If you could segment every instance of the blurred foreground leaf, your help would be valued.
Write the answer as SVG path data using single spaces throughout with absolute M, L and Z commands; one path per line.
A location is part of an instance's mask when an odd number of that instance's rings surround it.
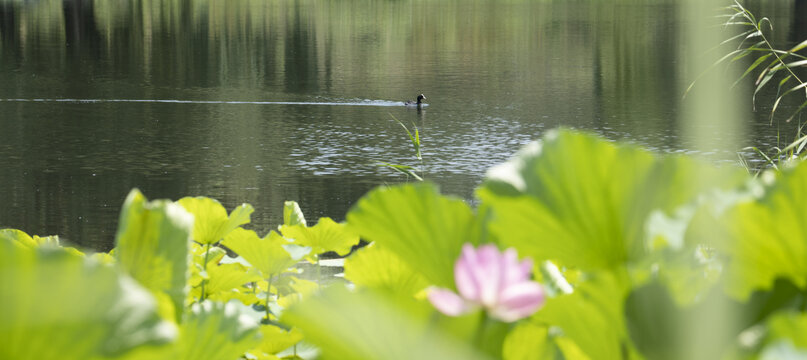
M 492 229 L 504 244 L 517 247 L 521 255 L 531 256 L 535 260 L 558 260 L 560 265 L 592 270 L 618 267 L 641 258 L 646 252 L 645 224 L 649 215 L 655 210 L 670 214 L 682 205 L 692 202 L 699 193 L 714 187 L 733 188 L 745 183 L 746 175 L 740 168 L 720 168 L 685 157 L 675 156 L 658 156 L 634 146 L 615 144 L 591 135 L 564 130 L 556 130 L 547 134 L 542 141 L 531 144 L 520 151 L 513 159 L 490 170 L 483 186 L 478 193 L 482 200 L 493 208 Z
M 470 207 L 461 200 L 442 196 L 435 185 L 428 183 L 419 183 L 400 186 L 376 188 L 363 197 L 350 211 L 347 216 L 348 224 L 360 234 L 363 239 L 376 242 L 382 247 L 394 253 L 414 271 L 421 273 L 431 284 L 451 288 L 454 284 L 453 268 L 464 243 L 479 244 L 480 238 L 475 217 Z
M 256 345 L 260 340 L 258 333 L 259 323 L 255 317 L 250 315 L 251 309 L 237 302 L 232 301 L 225 304 L 216 302 L 205 301 L 193 305 L 187 317 L 181 325 L 179 341 L 175 346 L 174 359 L 194 360 L 198 359 L 219 360 L 227 360 L 236 359 L 245 352 Z
M 164 343 L 176 336 L 176 327 L 158 317 L 155 299 L 135 282 L 126 276 L 122 276 L 113 268 L 85 258 L 73 256 L 55 249 L 22 249 L 7 239 L 0 239 L 0 338 L 3 344 L 0 348 L 0 359 L 77 360 L 94 359 L 102 357 L 116 357 L 140 345 Z
M 431 309 L 422 307 L 411 300 L 387 297 L 378 292 L 364 291 L 353 293 L 340 286 L 334 286 L 292 307 L 285 312 L 282 318 L 283 322 L 300 328 L 305 335 L 307 341 L 318 345 L 322 350 L 323 358 L 347 360 L 357 359 L 480 359 L 484 358 L 469 346 L 429 326 L 429 317 Z
M 767 290 L 772 287 L 777 277 L 786 278 L 803 290 L 807 288 L 807 210 L 807 164 L 802 162 L 795 168 L 782 171 L 776 181 L 767 191 L 763 198 L 756 201 L 746 201 L 729 210 L 721 219 L 721 227 L 728 237 L 719 247 L 731 256 L 727 272 L 727 292 L 740 300 L 746 300 L 753 290 Z
M 183 208 L 167 200 L 148 201 L 136 188 L 130 192 L 125 201 L 121 212 L 116 239 L 115 255 L 121 268 L 149 290 L 166 293 L 173 304 L 176 322 L 181 319 L 188 288 L 189 267 L 191 258 L 190 251 L 190 237 L 193 219 Z
M 344 261 L 345 278 L 357 285 L 375 288 L 382 288 L 404 296 L 413 296 L 424 289 L 429 285 L 421 274 L 414 271 L 396 255 L 375 243 L 373 243 L 357 251 Z

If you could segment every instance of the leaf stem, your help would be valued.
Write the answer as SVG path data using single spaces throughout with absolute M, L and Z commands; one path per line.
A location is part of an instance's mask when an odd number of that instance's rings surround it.
M 319 289 L 321 289 L 321 270 L 320 257 L 318 253 L 316 256 L 315 254 L 316 259 L 317 277 L 317 284 Z
M 208 276 L 206 271 L 207 269 L 207 265 L 209 256 L 209 252 L 211 244 L 206 244 L 205 254 L 203 266 L 206 278 Z M 205 285 L 207 281 L 207 279 L 203 279 L 201 285 L 201 293 L 200 302 L 205 300 L 206 296 L 205 291 Z
M 271 293 L 271 288 L 274 278 L 274 276 L 270 276 L 267 280 L 267 287 L 265 300 L 266 302 L 265 307 L 266 321 L 268 322 L 270 321 L 269 314 L 270 316 L 270 311 L 269 304 Z
M 485 338 L 485 333 L 487 329 L 489 321 L 486 309 L 485 310 L 480 311 L 480 316 L 476 332 L 474 336 L 474 343 L 478 346 L 482 346 Z

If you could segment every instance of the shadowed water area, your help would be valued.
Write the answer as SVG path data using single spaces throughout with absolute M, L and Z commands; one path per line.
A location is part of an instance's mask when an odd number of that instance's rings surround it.
M 590 130 L 615 140 L 629 140 L 662 152 L 691 152 L 691 140 L 682 135 L 678 110 L 684 90 L 695 75 L 684 72 L 680 28 L 686 25 L 673 1 L 487 1 L 465 0 L 403 1 L 181 1 L 58 1 L 0 1 L 0 227 L 14 227 L 36 235 L 58 234 L 70 242 L 105 251 L 112 246 L 120 206 L 129 189 L 139 187 L 149 199 L 204 195 L 220 200 L 228 210 L 245 201 L 256 208 L 250 227 L 263 234 L 281 223 L 283 200 L 297 200 L 310 221 L 325 215 L 341 221 L 350 206 L 371 187 L 406 180 L 393 171 L 374 165 L 381 161 L 417 166 L 406 134 L 393 118 L 420 128 L 426 178 L 441 185 L 443 192 L 470 200 L 486 169 L 508 158 L 520 147 L 558 125 Z M 767 147 L 795 134 L 792 124 L 769 125 L 765 109 L 773 101 L 762 99 L 742 134 L 704 126 L 703 130 L 718 137 L 743 138 L 744 145 Z M 792 1 L 765 1 L 750 9 L 771 17 L 776 26 L 773 41 L 786 45 L 805 39 L 807 11 Z M 423 92 L 429 105 L 419 110 L 402 105 Z M 736 159 L 734 153 L 714 151 L 719 158 Z M 741 95 L 750 100 L 750 91 L 739 89 Z

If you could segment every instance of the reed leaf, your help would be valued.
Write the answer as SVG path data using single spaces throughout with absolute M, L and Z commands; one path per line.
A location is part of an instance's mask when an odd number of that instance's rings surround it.
M 794 53 L 801 50 L 806 47 L 807 47 L 807 40 L 804 40 L 799 44 L 790 49 L 789 52 Z
M 773 55 L 771 54 L 767 54 L 759 58 L 743 73 L 741 77 L 732 84 L 732 87 L 736 86 L 736 85 L 755 69 L 763 62 L 771 56 Z

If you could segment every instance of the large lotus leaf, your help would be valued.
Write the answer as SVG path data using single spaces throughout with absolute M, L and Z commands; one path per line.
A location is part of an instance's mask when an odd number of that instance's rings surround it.
M 35 235 L 33 237 L 20 230 L 14 229 L 0 229 L 0 237 L 15 240 L 25 247 L 32 248 L 43 246 L 53 246 L 57 247 L 60 246 L 58 236 L 50 236 L 40 237 Z
M 276 312 L 278 314 L 282 313 L 282 310 L 310 296 L 322 287 L 319 283 L 312 281 L 298 278 L 290 276 L 286 279 L 281 278 L 281 280 L 289 280 L 287 287 L 291 289 L 283 291 L 283 287 L 281 286 L 278 292 L 282 295 L 277 301 L 277 303 L 282 309 Z
M 588 358 L 597 359 L 624 359 L 625 346 L 629 341 L 626 327 L 623 316 L 623 300 L 626 295 L 626 279 L 609 272 L 602 272 L 595 275 L 589 274 L 587 279 L 581 282 L 573 293 L 561 295 L 548 299 L 544 307 L 531 318 L 539 323 L 558 327 L 564 336 L 570 340 L 570 344 L 566 344 L 565 352 L 573 352 L 582 351 Z M 574 351 L 573 343 L 580 348 Z
M 121 268 L 141 284 L 152 291 L 166 293 L 174 306 L 177 322 L 181 317 L 188 288 L 190 257 L 190 237 L 193 219 L 183 208 L 167 200 L 148 201 L 136 188 L 130 192 L 125 201 L 121 212 L 116 239 L 115 255 Z
M 508 334 L 505 340 L 502 353 L 503 360 L 521 360 L 544 359 L 553 359 L 558 357 L 558 350 L 554 347 L 549 334 L 549 330 L 547 326 L 528 322 L 522 322 L 515 327 Z
M 277 275 L 285 271 L 296 263 L 298 259 L 293 259 L 283 246 L 289 243 L 284 238 L 272 230 L 266 237 L 260 238 L 254 231 L 238 228 L 228 234 L 222 244 L 233 250 L 244 259 L 261 272 L 263 278 L 267 279 L 272 276 Z
M 413 296 L 429 285 L 420 273 L 414 271 L 396 255 L 375 243 L 373 243 L 357 251 L 345 260 L 344 269 L 345 278 L 355 284 L 361 286 L 387 289 L 393 292 L 407 296 Z
M 228 297 L 224 293 L 229 293 L 245 284 L 262 280 L 255 272 L 251 272 L 244 266 L 235 262 L 231 264 L 209 265 L 207 271 L 209 279 L 205 286 L 205 298 L 209 298 L 213 300 L 224 299 Z
M 761 199 L 754 201 L 746 201 L 727 211 L 720 221 L 721 227 L 728 236 L 720 247 L 731 255 L 727 271 L 727 293 L 743 301 L 755 290 L 766 290 L 772 287 L 776 278 L 781 277 L 791 280 L 794 284 L 803 289 L 807 288 L 807 210 L 807 166 L 803 163 L 796 168 L 784 171 Z
M 283 225 L 280 229 L 285 237 L 295 240 L 295 244 L 311 247 L 311 254 L 320 254 L 325 252 L 332 251 L 342 255 L 348 254 L 352 247 L 359 243 L 359 237 L 348 229 L 344 224 L 337 223 L 330 218 L 325 217 L 319 219 L 318 223 L 312 227 L 306 227 L 303 223 L 291 226 Z
M 294 328 L 288 331 L 273 325 L 262 325 L 260 331 L 263 336 L 260 345 L 249 352 L 253 354 L 268 355 L 276 354 L 298 343 L 303 339 L 303 335 L 298 329 Z
M 376 242 L 381 246 L 395 254 L 413 270 L 421 273 L 431 284 L 450 288 L 454 286 L 453 267 L 464 243 L 479 244 L 481 235 L 474 214 L 467 204 L 460 200 L 440 195 L 436 186 L 429 183 L 419 183 L 392 187 L 379 187 L 366 194 L 350 211 L 347 216 L 348 224 L 358 232 L 363 239 Z
M 697 302 L 681 306 L 670 291 L 669 287 L 659 281 L 653 281 L 639 287 L 634 287 L 625 301 L 625 309 L 624 316 L 634 345 L 648 359 L 668 360 L 679 359 L 708 359 L 735 358 L 727 355 L 727 350 L 736 344 L 738 334 L 751 323 L 747 320 L 756 319 L 756 310 L 760 304 L 739 304 L 728 298 L 719 287 L 714 287 L 700 294 Z
M 562 335 L 562 331 L 554 331 L 548 326 L 528 321 L 517 324 L 508 334 L 505 340 L 502 352 L 502 359 L 507 360 L 559 359 L 566 359 L 587 360 L 591 359 L 583 353 L 575 343 L 568 338 Z
M 23 249 L 7 239 L 0 238 L 0 340 L 0 359 L 79 360 L 118 356 L 140 345 L 164 343 L 171 340 L 176 334 L 176 328 L 169 322 L 163 321 L 158 315 L 155 300 L 149 293 L 128 277 L 120 274 L 113 268 L 82 257 L 78 257 L 53 249 Z
M 0 229 L 0 238 L 4 238 L 15 241 L 18 246 L 29 248 L 47 247 L 54 248 L 59 248 L 69 253 L 80 256 L 85 256 L 82 252 L 77 249 L 70 247 L 65 247 L 61 246 L 58 235 L 54 235 L 41 237 L 36 235 L 32 236 L 20 230 L 14 229 Z
M 742 184 L 747 176 L 740 168 L 718 167 L 681 156 L 658 156 L 634 146 L 615 144 L 594 136 L 565 130 L 549 132 L 541 142 L 532 143 L 509 161 L 490 170 L 483 186 L 478 192 L 481 199 L 494 210 L 490 227 L 503 243 L 517 247 L 520 252 L 536 259 L 557 259 L 561 265 L 593 269 L 611 268 L 642 257 L 645 251 L 645 225 L 647 217 L 655 210 L 671 214 L 680 206 L 694 200 L 699 193 L 714 187 L 734 188 Z
M 771 316 L 766 323 L 768 330 L 764 341 L 765 345 L 760 352 L 760 359 L 764 360 L 785 359 L 807 359 L 807 339 L 804 335 L 807 331 L 807 314 L 788 311 L 782 311 Z
M 213 199 L 205 197 L 186 197 L 178 200 L 178 203 L 195 216 L 192 238 L 202 244 L 214 244 L 223 239 L 226 235 L 239 226 L 250 222 L 250 216 L 254 209 L 250 204 L 243 204 L 235 208 L 228 216 L 224 207 L 217 201 Z
M 282 317 L 283 322 L 300 328 L 305 335 L 306 341 L 318 345 L 322 350 L 323 359 L 339 359 L 343 360 L 362 359 L 480 359 L 485 357 L 474 351 L 470 346 L 442 333 L 428 324 L 433 310 L 412 300 L 399 297 L 387 297 L 367 289 L 357 293 L 353 293 L 340 286 L 332 286 L 316 296 L 309 298 L 287 310 Z
M 283 224 L 287 226 L 292 226 L 300 224 L 304 226 L 307 226 L 306 220 L 300 208 L 298 203 L 294 201 L 287 201 L 284 203 L 283 216 Z
M 228 360 L 237 359 L 248 350 L 260 343 L 259 328 L 259 320 L 250 314 L 252 310 L 236 301 L 225 303 L 207 301 L 200 303 L 194 304 L 181 325 L 179 339 L 172 349 L 172 354 L 167 358 L 194 360 L 198 359 L 217 360 Z

